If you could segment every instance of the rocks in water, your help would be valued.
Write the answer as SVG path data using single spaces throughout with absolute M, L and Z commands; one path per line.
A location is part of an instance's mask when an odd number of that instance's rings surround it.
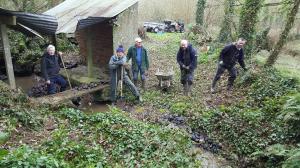
M 80 91 L 80 90 L 91 89 L 96 87 L 100 85 L 102 83 L 91 82 L 93 83 L 85 84 L 78 86 L 74 87 L 74 89 Z
M 185 119 L 186 121 L 185 117 L 181 116 L 173 115 L 167 115 L 163 117 L 165 118 L 163 119 L 165 119 L 172 123 L 176 125 L 181 125 L 185 124 Z
M 209 138 L 205 135 L 197 132 L 193 132 L 191 136 L 191 140 L 192 140 L 198 144 L 196 145 L 204 149 L 205 150 L 209 151 L 213 153 L 218 153 L 222 148 L 222 146 L 220 144 L 213 142 L 213 140 Z
M 33 86 L 29 92 L 28 96 L 29 95 L 31 97 L 39 97 L 44 96 L 48 94 L 47 84 L 44 80 L 40 80 L 42 81 L 39 81 Z

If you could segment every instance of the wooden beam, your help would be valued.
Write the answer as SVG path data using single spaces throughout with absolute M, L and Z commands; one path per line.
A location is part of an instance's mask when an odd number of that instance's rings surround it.
M 107 84 L 104 85 L 100 85 L 94 88 L 89 89 L 79 90 L 79 91 L 75 89 L 67 90 L 66 91 L 55 94 L 42 97 L 34 98 L 30 98 L 30 100 L 32 103 L 39 104 L 51 104 L 53 105 L 61 103 L 73 98 L 80 97 L 87 94 L 102 90 L 110 86 Z
M 1 38 L 2 39 L 1 41 L 3 48 L 4 55 L 6 66 L 6 70 L 9 82 L 10 85 L 12 89 L 16 89 L 16 86 L 14 73 L 12 61 L 9 42 L 7 31 L 7 26 L 4 24 L 0 24 L 0 28 Z
M 0 16 L 0 24 L 12 25 L 16 25 L 16 16 Z

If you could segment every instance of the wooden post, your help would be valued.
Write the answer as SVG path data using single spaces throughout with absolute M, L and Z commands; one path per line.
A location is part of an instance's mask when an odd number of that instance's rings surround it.
M 87 59 L 88 73 L 88 77 L 91 78 L 93 77 L 93 53 L 92 48 L 93 50 L 92 45 L 92 35 L 89 31 L 89 28 L 86 33 L 87 41 L 87 54 L 88 52 Z
M 12 61 L 9 42 L 7 31 L 7 26 L 5 24 L 1 24 L 0 27 L 1 36 L 2 42 L 1 40 L 2 44 L 4 53 L 4 55 L 6 65 L 6 69 L 10 86 L 12 89 L 16 89 L 16 86 L 14 73 Z

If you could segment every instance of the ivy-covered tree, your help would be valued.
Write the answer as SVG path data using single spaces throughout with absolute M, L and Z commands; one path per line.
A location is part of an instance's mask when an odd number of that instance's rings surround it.
M 245 2 L 242 8 L 240 16 L 239 35 L 241 37 L 245 38 L 247 41 L 247 46 L 246 44 L 245 49 L 246 57 L 248 54 L 248 56 L 252 54 L 254 43 L 255 36 L 256 30 L 256 25 L 258 21 L 258 15 L 264 1 L 265 0 L 245 0 Z
M 234 6 L 235 0 L 225 0 L 225 11 L 224 9 L 225 14 L 224 19 L 222 23 L 221 28 L 219 35 L 219 41 L 222 42 L 228 42 L 233 40 L 232 35 L 232 31 L 231 27 L 233 22 L 234 8 Z
M 197 4 L 196 17 L 196 24 L 199 25 L 203 25 L 204 21 L 204 14 L 205 10 L 206 0 L 198 0 Z
M 283 31 L 280 36 L 279 40 L 276 45 L 274 49 L 271 53 L 267 60 L 266 65 L 269 66 L 275 65 L 274 64 L 278 58 L 278 56 L 282 48 L 286 42 L 288 38 L 289 33 L 294 24 L 296 16 L 298 12 L 300 3 L 300 0 L 288 0 L 292 5 L 291 4 L 291 9 L 289 13 L 288 11 L 287 18 L 287 19 L 285 27 Z

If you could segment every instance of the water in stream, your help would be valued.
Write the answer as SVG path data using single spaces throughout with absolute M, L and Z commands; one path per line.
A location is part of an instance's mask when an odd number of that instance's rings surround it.
M 33 86 L 34 84 L 35 78 L 34 80 L 34 75 L 30 75 L 32 76 L 15 76 L 15 79 L 17 88 L 20 88 L 23 92 L 27 94 Z M 8 82 L 7 78 L 6 80 L 4 80 L 5 83 L 9 83 Z
M 102 112 L 107 112 L 109 109 L 109 107 L 106 102 L 93 102 L 95 103 L 88 104 L 84 104 L 82 108 L 81 106 L 82 111 L 83 111 L 87 114 L 92 114 Z

